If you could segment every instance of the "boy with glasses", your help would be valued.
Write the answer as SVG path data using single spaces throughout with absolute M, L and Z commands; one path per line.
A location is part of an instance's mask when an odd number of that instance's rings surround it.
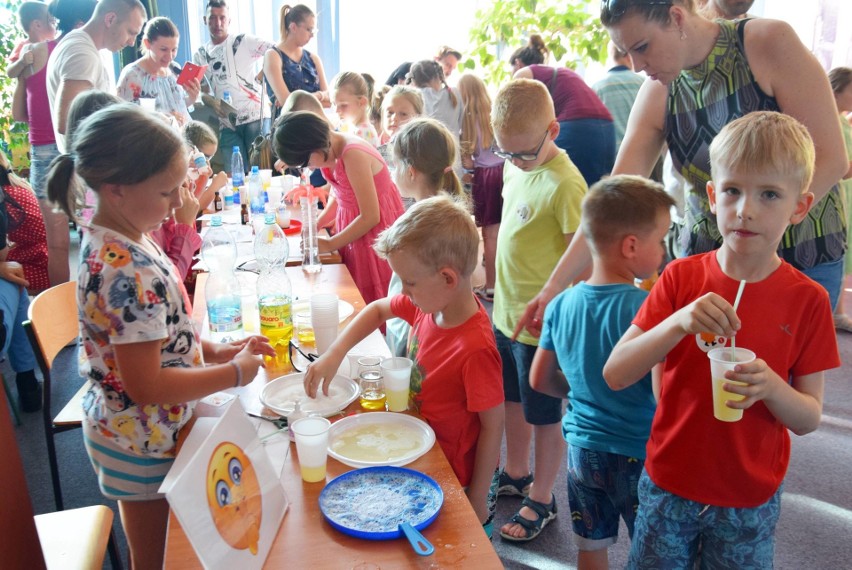
M 498 349 L 502 358 L 506 417 L 507 463 L 500 475 L 498 494 L 525 496 L 521 509 L 500 531 L 502 538 L 513 541 L 531 541 L 557 513 L 552 488 L 559 470 L 564 446 L 561 429 L 562 399 L 535 392 L 529 385 L 529 370 L 539 340 L 525 331 L 515 339 L 511 338 L 518 316 L 544 283 L 579 226 L 581 203 L 587 189 L 584 179 L 567 154 L 553 143 L 560 131 L 552 100 L 545 85 L 535 80 L 519 79 L 508 83 L 498 92 L 492 108 L 491 119 L 499 156 L 505 158 L 502 221 L 497 243 L 495 291 L 493 321 Z M 529 467 L 530 445 L 535 434 L 535 485 Z

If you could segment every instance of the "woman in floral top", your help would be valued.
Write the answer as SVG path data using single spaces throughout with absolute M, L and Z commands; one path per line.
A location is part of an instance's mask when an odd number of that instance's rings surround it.
M 179 34 L 177 28 L 168 18 L 159 17 L 149 20 L 145 28 L 143 42 L 147 53 L 143 57 L 125 67 L 122 71 L 118 82 L 117 91 L 118 97 L 137 104 L 141 98 L 152 98 L 156 100 L 156 110 L 174 117 L 181 126 L 191 119 L 187 108 L 194 104 L 200 92 L 200 82 L 195 79 L 190 80 L 180 87 L 171 68 L 179 42 Z

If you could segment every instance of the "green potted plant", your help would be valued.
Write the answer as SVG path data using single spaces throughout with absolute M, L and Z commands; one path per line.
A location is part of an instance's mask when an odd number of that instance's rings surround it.
M 494 0 L 490 7 L 477 11 L 475 25 L 470 32 L 470 47 L 467 58 L 462 65 L 465 69 L 478 69 L 484 81 L 495 88 L 510 79 L 508 57 L 516 49 L 524 46 L 531 34 L 540 34 L 556 63 L 575 68 L 577 64 L 595 61 L 604 63 L 606 58 L 608 34 L 601 25 L 596 12 L 590 9 L 591 0 L 576 0 L 569 2 L 554 0 Z
M 29 168 L 29 157 L 28 124 L 14 121 L 12 114 L 12 101 L 17 80 L 8 78 L 6 71 L 9 57 L 18 43 L 26 37 L 18 26 L 17 11 L 23 0 L 7 0 L 0 9 L 3 16 L 0 20 L 0 136 L 4 149 L 10 157 L 14 168 L 17 172 L 26 174 Z

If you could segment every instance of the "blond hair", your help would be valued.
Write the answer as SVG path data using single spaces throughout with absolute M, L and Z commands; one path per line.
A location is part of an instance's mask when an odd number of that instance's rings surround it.
M 760 111 L 750 113 L 725 125 L 713 140 L 709 148 L 711 176 L 715 177 L 718 168 L 722 168 L 736 171 L 777 172 L 796 179 L 803 193 L 809 188 L 813 175 L 815 160 L 815 149 L 813 141 L 807 129 L 796 119 L 786 114 L 770 111 Z
M 404 252 L 408 255 L 413 255 L 420 264 L 431 270 L 438 271 L 443 267 L 450 267 L 466 278 L 472 274 L 477 265 L 479 241 L 478 232 L 469 212 L 462 206 L 447 196 L 437 196 L 419 201 L 412 206 L 388 228 L 379 235 L 373 247 L 377 254 L 383 259 L 387 259 L 391 253 Z
M 541 82 L 529 79 L 515 79 L 504 85 L 498 92 L 491 110 L 491 124 L 494 132 L 511 135 L 539 131 L 556 118 L 552 99 L 545 85 Z
M 384 96 L 382 102 L 382 110 L 386 109 L 392 102 L 398 98 L 407 100 L 414 108 L 417 115 L 422 115 L 424 111 L 424 102 L 421 92 L 415 88 L 405 85 L 394 85 Z
M 325 117 L 322 106 L 318 99 L 313 94 L 303 90 L 294 90 L 286 99 L 280 113 L 282 114 L 295 111 L 306 111 L 311 112 L 320 116 Z
M 664 190 L 662 185 L 646 178 L 632 175 L 615 175 L 601 180 L 593 185 L 583 200 L 581 224 L 583 231 L 593 251 L 599 253 L 613 244 L 620 243 L 623 238 L 629 235 L 645 236 L 655 228 L 658 215 L 662 212 L 669 212 L 675 201 Z
M 493 132 L 490 120 L 492 105 L 485 83 L 475 75 L 466 73 L 462 75 L 458 82 L 458 87 L 464 107 L 464 112 L 460 142 L 462 153 L 469 156 L 475 151 L 478 141 L 481 148 L 490 148 L 493 141 Z
M 429 118 L 416 118 L 403 126 L 396 134 L 391 144 L 394 156 L 410 167 L 426 176 L 430 186 L 437 190 L 442 190 L 455 197 L 462 196 L 462 185 L 453 167 L 456 157 L 456 147 L 454 138 L 448 129 L 439 121 Z

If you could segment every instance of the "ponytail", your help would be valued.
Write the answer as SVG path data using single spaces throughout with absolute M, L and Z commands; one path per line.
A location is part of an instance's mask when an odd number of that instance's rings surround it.
M 82 193 L 79 189 L 80 185 L 75 172 L 75 165 L 73 156 L 66 153 L 58 156 L 51 162 L 47 180 L 47 198 L 52 202 L 72 220 L 76 220 L 76 212 L 82 205 Z

